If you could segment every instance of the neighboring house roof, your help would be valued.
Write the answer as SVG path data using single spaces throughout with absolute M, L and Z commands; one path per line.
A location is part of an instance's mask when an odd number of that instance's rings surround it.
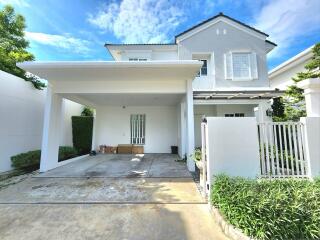
M 306 49 L 293 57 L 282 63 L 268 72 L 268 74 L 271 81 L 273 77 L 274 77 L 289 69 L 294 67 L 303 62 L 312 58 L 313 54 L 312 52 L 312 48 L 315 46 L 313 44 L 312 46 Z
M 178 38 L 191 31 L 213 20 L 219 17 L 223 17 L 228 19 L 249 29 L 255 32 L 263 35 L 266 37 L 270 36 L 269 35 L 259 30 L 248 25 L 233 18 L 223 14 L 221 11 L 219 14 L 212 17 L 194 26 L 175 36 L 175 42 L 173 43 L 157 43 L 151 44 L 145 43 L 139 44 L 135 43 L 131 44 L 110 44 L 106 43 L 105 46 L 105 47 L 112 46 L 126 46 L 137 45 L 135 46 L 142 45 L 140 46 L 149 45 L 176 45 L 177 41 L 177 37 Z M 268 43 L 274 46 L 276 46 L 278 45 L 268 40 L 264 40 Z

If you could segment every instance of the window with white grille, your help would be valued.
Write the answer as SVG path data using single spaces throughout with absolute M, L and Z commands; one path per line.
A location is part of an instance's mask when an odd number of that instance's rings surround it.
M 236 78 L 250 78 L 251 74 L 250 73 L 250 54 L 244 53 L 236 53 L 232 54 L 233 72 L 233 77 Z
M 241 81 L 257 79 L 258 77 L 257 61 L 256 57 L 257 58 L 255 53 L 237 52 L 230 52 L 225 54 L 225 77 L 226 79 L 230 79 L 234 81 Z
M 145 144 L 145 125 L 146 115 L 144 114 L 131 114 L 130 119 L 131 138 L 131 144 L 141 144 L 141 145 Z

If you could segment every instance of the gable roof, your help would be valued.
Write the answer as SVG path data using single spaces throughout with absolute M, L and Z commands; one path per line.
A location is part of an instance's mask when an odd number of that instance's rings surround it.
M 139 43 L 141 44 L 137 43 L 105 43 L 104 47 L 113 46 L 133 46 L 131 45 L 135 46 L 138 45 L 151 46 L 155 45 L 156 46 L 163 46 L 172 45 L 176 45 L 176 43 Z
M 219 14 L 212 17 L 204 21 L 203 21 L 196 25 L 175 36 L 175 41 L 177 41 L 177 38 L 199 27 L 219 17 L 223 17 L 228 19 L 254 31 L 258 33 L 266 36 L 267 38 L 269 35 L 257 29 L 250 26 L 235 19 L 223 14 L 221 11 Z
M 176 45 L 177 43 L 177 38 L 201 26 L 219 17 L 223 17 L 232 21 L 260 34 L 265 35 L 263 36 L 269 37 L 269 35 L 259 30 L 244 23 L 239 21 L 220 12 L 220 13 L 208 19 L 203 21 L 196 25 L 182 32 L 175 36 L 175 42 L 173 43 L 140 43 L 142 44 L 134 43 L 128 44 L 124 43 L 120 43 L 116 44 L 112 43 L 106 43 L 104 46 L 108 48 L 110 46 L 126 46 L 135 45 L 137 46 L 142 45 L 140 46 L 147 45 L 157 45 L 159 46 L 164 45 L 162 46 L 171 45 Z M 268 40 L 265 40 L 265 42 L 270 44 L 274 46 L 278 46 L 275 43 Z

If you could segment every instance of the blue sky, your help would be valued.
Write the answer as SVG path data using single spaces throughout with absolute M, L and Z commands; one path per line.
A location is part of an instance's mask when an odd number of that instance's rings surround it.
M 26 36 L 30 42 L 30 51 L 36 56 L 36 60 L 48 61 L 53 60 L 111 60 L 110 56 L 104 47 L 104 43 L 151 43 L 160 42 L 165 43 L 174 41 L 174 36 L 192 26 L 220 12 L 259 29 L 269 34 L 269 39 L 277 43 L 278 47 L 268 55 L 268 64 L 270 69 L 312 45 L 320 41 L 320 0 L 204 0 L 200 1 L 194 0 L 124 0 L 120 1 L 98 0 L 0 0 L 0 7 L 8 3 L 14 6 L 17 12 L 25 16 L 27 25 Z

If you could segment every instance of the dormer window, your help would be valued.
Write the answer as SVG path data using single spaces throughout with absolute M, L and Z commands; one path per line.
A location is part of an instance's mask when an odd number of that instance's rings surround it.
M 226 79 L 230 79 L 234 81 L 244 81 L 256 79 L 258 78 L 257 65 L 256 55 L 255 53 L 247 52 L 231 52 L 226 54 L 225 55 L 225 77 Z
M 129 61 L 147 61 L 147 59 L 145 58 L 129 58 Z
M 199 60 L 203 62 L 203 64 L 200 70 L 197 75 L 197 77 L 203 76 L 207 76 L 208 69 L 207 68 L 207 60 Z

